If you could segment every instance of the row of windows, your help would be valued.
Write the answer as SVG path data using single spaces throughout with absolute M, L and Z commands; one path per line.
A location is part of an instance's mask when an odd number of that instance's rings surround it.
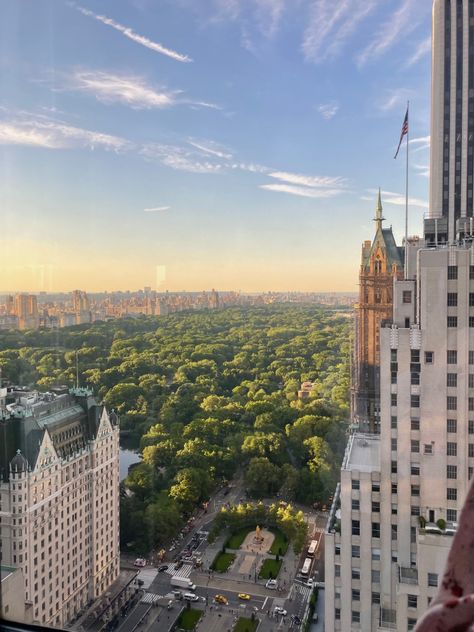
M 447 306 L 450 307 L 457 307 L 458 305 L 458 293 L 454 292 L 448 292 L 447 295 Z M 470 291 L 469 296 L 469 306 L 474 307 L 474 293 Z
M 411 368 L 414 372 L 419 372 L 420 356 L 420 350 L 411 350 Z M 457 350 L 447 350 L 447 364 L 457 364 Z M 391 349 L 391 354 L 392 372 L 398 371 L 397 358 L 397 349 Z M 434 351 L 424 351 L 424 358 L 425 364 L 434 364 Z M 474 351 L 469 351 L 469 356 L 468 360 L 470 365 L 474 365 Z
M 458 278 L 458 266 L 448 266 L 447 271 L 447 276 L 448 280 L 457 280 Z M 474 279 L 474 266 L 472 265 L 471 264 L 469 271 L 469 277 L 471 280 Z

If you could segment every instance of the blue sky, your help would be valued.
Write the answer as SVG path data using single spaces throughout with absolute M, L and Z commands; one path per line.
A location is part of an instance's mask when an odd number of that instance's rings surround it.
M 428 209 L 431 3 L 427 0 L 86 0 L 77 3 L 60 0 L 27 0 L 0 4 L 0 160 L 4 177 L 0 195 L 3 223 L 0 239 L 0 290 L 136 289 L 148 284 L 158 289 L 325 290 L 355 290 L 362 241 L 373 235 L 372 220 L 377 188 L 382 186 L 385 216 L 401 240 L 404 223 L 404 153 L 393 161 L 408 98 L 411 105 L 411 233 L 421 232 L 423 214 Z

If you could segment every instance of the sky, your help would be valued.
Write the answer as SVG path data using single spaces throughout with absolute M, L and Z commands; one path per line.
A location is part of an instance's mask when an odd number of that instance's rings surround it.
M 36 0 L 0 3 L 0 291 L 134 290 L 148 285 L 157 290 L 352 291 L 356 289 L 362 241 L 373 238 L 373 220 L 377 191 L 381 187 L 386 225 L 392 225 L 399 244 L 404 234 L 405 194 L 405 149 L 393 160 L 407 104 L 410 99 L 410 234 L 420 234 L 428 206 L 431 61 L 431 1 L 423 0 Z

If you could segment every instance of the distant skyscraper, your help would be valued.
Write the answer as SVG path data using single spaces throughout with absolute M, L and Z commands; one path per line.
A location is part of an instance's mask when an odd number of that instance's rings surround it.
M 456 238 L 473 232 L 472 220 L 474 212 L 473 202 L 474 178 L 474 57 L 471 52 L 474 45 L 474 3 L 470 0 L 435 0 L 433 7 L 433 37 L 431 147 L 430 207 L 429 218 L 425 226 L 425 235 L 428 242 L 453 242 Z
M 19 294 L 15 296 L 14 305 L 14 312 L 18 319 L 18 325 L 20 329 L 35 329 L 39 327 L 39 318 L 37 302 L 37 296 L 26 294 Z
M 391 228 L 383 228 L 382 203 L 379 191 L 375 217 L 376 231 L 373 242 L 365 241 L 362 248 L 362 258 L 359 277 L 360 286 L 358 303 L 355 314 L 355 342 L 353 350 L 351 402 L 352 421 L 363 432 L 380 432 L 380 397 L 379 393 L 380 371 L 380 350 L 379 335 L 380 325 L 391 319 L 393 296 L 393 280 L 403 278 L 404 249 L 397 246 Z

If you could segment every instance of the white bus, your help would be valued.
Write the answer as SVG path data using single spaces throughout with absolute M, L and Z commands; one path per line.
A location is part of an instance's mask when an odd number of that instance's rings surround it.
M 319 544 L 319 540 L 312 540 L 310 543 L 309 548 L 308 546 L 307 556 L 311 558 L 314 557 L 315 554 L 317 550 Z
M 313 560 L 310 558 L 306 558 L 302 568 L 300 572 L 301 572 L 301 575 L 306 576 L 309 574 Z

